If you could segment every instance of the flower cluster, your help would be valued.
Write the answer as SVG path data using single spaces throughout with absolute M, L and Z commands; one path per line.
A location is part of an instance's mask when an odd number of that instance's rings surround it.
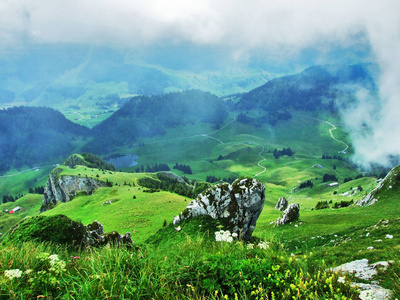
M 250 244 L 252 243 L 247 244 L 247 249 L 250 250 L 255 248 L 253 247 L 258 247 L 258 248 L 266 250 L 267 249 L 269 249 L 269 243 L 265 241 L 264 242 L 260 242 L 258 245 Z
M 15 278 L 20 278 L 22 276 L 23 272 L 21 270 L 17 269 L 13 269 L 11 270 L 6 270 L 4 274 L 4 276 L 11 280 Z
M 49 270 L 58 273 L 62 271 L 65 271 L 66 264 L 65 261 L 59 259 L 58 255 L 57 254 L 53 254 L 48 257 L 51 267 Z
M 260 242 L 258 245 L 258 246 L 260 249 L 264 249 L 265 250 L 269 248 L 269 246 L 268 242 L 264 241 L 265 242 Z
M 227 231 L 222 230 L 215 232 L 215 237 L 216 241 L 225 241 L 229 243 L 232 243 L 233 239 L 238 237 L 238 234 L 236 233 L 230 233 L 230 231 Z

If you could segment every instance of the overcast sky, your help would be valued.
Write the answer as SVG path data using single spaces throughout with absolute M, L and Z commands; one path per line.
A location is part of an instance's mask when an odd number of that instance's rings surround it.
M 169 44 L 190 44 L 204 46 L 226 47 L 233 59 L 244 60 L 251 57 L 253 53 L 264 51 L 272 55 L 292 56 L 306 48 L 315 48 L 321 53 L 339 45 L 341 48 L 364 46 L 371 50 L 371 60 L 380 66 L 381 76 L 378 80 L 382 100 L 381 111 L 369 112 L 380 115 L 369 124 L 374 127 L 373 140 L 368 146 L 368 140 L 354 138 L 359 156 L 368 159 L 377 159 L 388 152 L 400 151 L 400 124 L 397 120 L 400 110 L 398 95 L 400 95 L 400 0 L 394 0 L 291 0 L 194 0 L 0 0 L 0 49 L 10 50 L 23 47 L 28 44 L 93 44 L 138 49 L 146 47 L 158 47 Z M 353 111 L 368 111 L 362 106 L 368 97 L 361 97 L 359 106 Z
M 341 43 L 345 45 L 361 42 L 364 37 L 372 42 L 377 31 L 394 27 L 399 24 L 398 17 L 400 10 L 400 2 L 396 0 L 388 1 L 346 0 L 323 1 L 299 0 L 288 1 L 228 0 L 193 1 L 189 0 L 64 0 L 1 0 L 0 5 L 0 42 L 4 48 L 28 40 L 38 43 L 63 43 L 116 44 L 131 47 L 171 42 L 175 43 L 186 42 L 211 45 L 228 45 L 235 49 L 238 53 L 250 48 L 267 47 L 277 49 L 281 47 L 296 49 L 310 46 L 329 47 L 330 43 Z

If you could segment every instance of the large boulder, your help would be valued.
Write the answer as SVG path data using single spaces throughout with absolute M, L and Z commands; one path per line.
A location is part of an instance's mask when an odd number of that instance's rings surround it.
M 275 207 L 276 210 L 283 211 L 288 207 L 288 202 L 286 198 L 284 197 L 280 197 Z
M 87 194 L 92 194 L 94 190 L 98 189 L 100 187 L 105 187 L 106 183 L 92 178 L 86 177 L 82 177 L 66 175 L 67 176 L 60 175 L 62 168 L 56 168 L 49 174 L 49 178 L 46 184 L 45 190 L 43 196 L 43 202 L 41 207 L 40 212 L 48 211 L 51 207 L 51 205 L 57 204 L 57 202 L 67 202 L 73 199 L 79 191 L 85 192 Z
M 298 220 L 299 216 L 300 206 L 297 204 L 291 203 L 283 213 L 281 217 L 277 219 L 276 224 L 276 226 L 284 225 L 285 224 Z
M 183 220 L 193 218 L 202 215 L 207 215 L 214 219 L 218 219 L 224 227 L 232 233 L 236 233 L 244 240 L 250 240 L 258 218 L 263 208 L 265 200 L 265 187 L 262 183 L 255 179 L 249 178 L 241 178 L 234 181 L 231 185 L 227 183 L 219 184 L 198 195 L 196 199 L 190 202 L 186 209 L 178 216 L 174 218 L 173 223 L 178 224 Z

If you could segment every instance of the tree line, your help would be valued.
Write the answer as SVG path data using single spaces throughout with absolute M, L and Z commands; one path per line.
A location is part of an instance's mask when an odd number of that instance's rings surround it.
M 207 175 L 206 180 L 206 182 L 213 183 L 220 181 L 226 182 L 231 184 L 238 178 L 234 176 L 231 176 L 227 178 L 222 178 L 222 181 L 221 178 L 217 178 L 216 176 L 212 175 Z
M 289 146 L 288 148 L 284 148 L 281 150 L 277 150 L 277 148 L 274 149 L 273 154 L 273 155 L 276 159 L 282 156 L 292 156 L 294 153 Z
M 152 166 L 151 167 L 148 163 L 145 168 L 142 164 L 141 166 L 136 168 L 135 171 L 137 173 L 142 173 L 146 172 L 149 173 L 153 173 L 163 171 L 169 171 L 171 170 L 169 166 L 165 163 L 159 163 L 161 164 L 156 163 Z
M 174 169 L 180 170 L 181 171 L 185 174 L 193 174 L 192 171 L 191 167 L 189 165 L 181 164 L 176 163 L 173 168 Z

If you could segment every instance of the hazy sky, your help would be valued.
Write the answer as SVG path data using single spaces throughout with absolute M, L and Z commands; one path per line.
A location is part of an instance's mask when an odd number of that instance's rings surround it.
M 366 108 L 369 97 L 360 97 L 358 106 L 350 113 L 346 113 L 349 125 L 357 129 L 360 125 L 350 117 L 361 112 L 373 114 L 359 119 L 366 119 L 373 130 L 368 139 L 352 132 L 359 160 L 377 161 L 388 153 L 400 153 L 400 124 L 397 120 L 400 113 L 399 97 L 400 93 L 400 0 L 334 0 L 330 1 L 294 0 L 265 1 L 255 0 L 142 0 L 0 0 L 0 49 L 7 50 L 23 47 L 27 44 L 58 44 L 62 43 L 108 45 L 126 48 L 141 49 L 145 47 L 159 47 L 166 44 L 190 44 L 204 46 L 226 47 L 231 57 L 236 60 L 246 60 L 256 53 L 264 52 L 269 54 L 284 57 L 292 56 L 306 48 L 316 48 L 320 53 L 327 52 L 339 45 L 343 48 L 359 46 L 369 47 L 371 54 L 370 60 L 380 65 L 381 73 L 379 84 L 382 101 L 380 112 Z

